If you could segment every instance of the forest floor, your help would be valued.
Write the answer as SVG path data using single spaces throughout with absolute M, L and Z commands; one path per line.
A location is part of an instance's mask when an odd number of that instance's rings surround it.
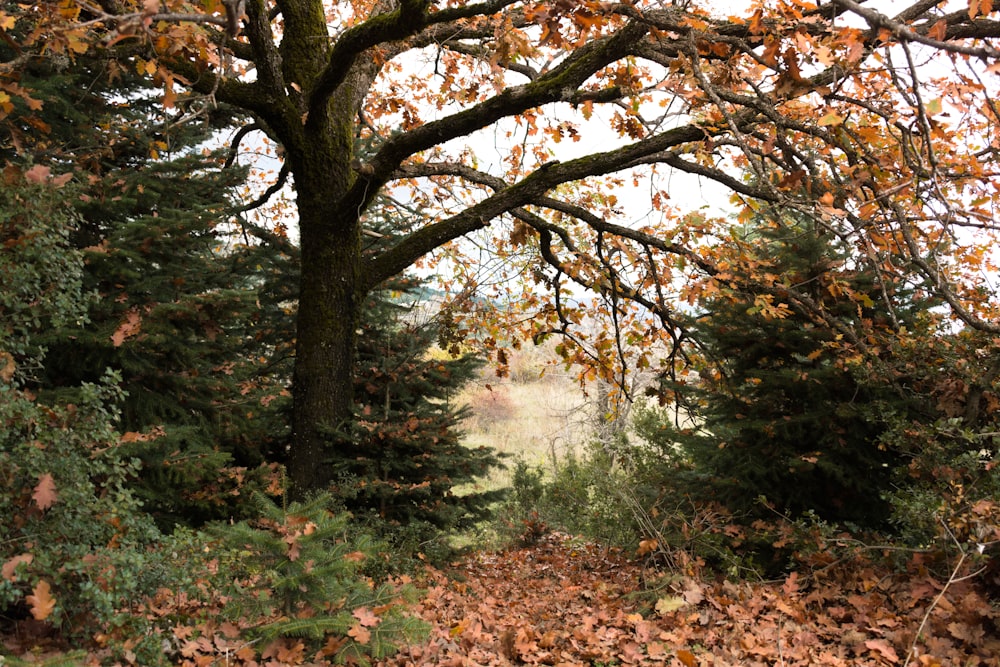
M 446 573 L 430 569 L 417 611 L 432 627 L 430 639 L 378 664 L 384 667 L 410 665 L 473 666 L 524 664 L 613 666 L 634 665 L 739 667 L 804 665 L 962 667 L 1000 665 L 1000 607 L 981 590 L 982 576 L 955 581 L 914 560 L 907 571 L 884 571 L 863 562 L 835 562 L 804 575 L 791 574 L 781 582 L 710 581 L 681 572 L 665 573 L 625 554 L 559 534 L 549 534 L 530 546 L 497 552 L 477 552 Z
M 863 558 L 835 561 L 771 582 L 732 581 L 697 573 L 698 561 L 682 563 L 678 553 L 670 567 L 560 533 L 550 533 L 523 547 L 474 552 L 445 570 L 429 568 L 413 581 L 423 593 L 411 610 L 431 626 L 429 638 L 377 663 L 376 667 L 430 666 L 461 667 L 521 665 L 706 667 L 811 666 L 1000 667 L 1000 603 L 988 596 L 984 573 L 957 578 L 945 562 L 937 566 L 915 559 L 905 568 L 878 567 Z M 187 667 L 289 667 L 329 665 L 295 638 L 260 654 L 241 639 L 235 625 L 208 621 L 195 636 L 189 626 L 174 627 L 180 646 L 177 664 Z M 64 654 L 68 647 L 50 638 L 0 635 L 0 665 L 5 665 L 4 652 L 22 657 L 11 664 L 103 665 L 99 653 Z M 992 593 L 1000 589 L 994 579 Z

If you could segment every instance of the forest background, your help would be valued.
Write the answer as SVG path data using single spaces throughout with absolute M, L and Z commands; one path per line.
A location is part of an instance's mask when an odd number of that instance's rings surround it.
M 7 662 L 66 664 L 312 664 L 441 658 L 424 646 L 491 650 L 500 662 L 706 664 L 753 655 L 762 664 L 996 664 L 1000 479 L 998 475 L 996 243 L 999 21 L 991 3 L 752 2 L 739 16 L 693 3 L 368 2 L 172 0 L 0 2 L 0 280 L 0 511 L 0 596 Z M 438 572 L 463 544 L 527 544 L 571 574 L 592 544 L 545 539 L 552 529 L 625 549 L 644 584 L 610 598 L 594 579 L 578 584 L 621 613 L 583 622 L 583 635 L 512 624 L 455 604 L 447 626 Z M 546 460 L 511 461 L 487 436 L 518 414 L 510 395 L 530 384 L 551 400 L 569 381 L 585 400 L 587 428 L 548 443 Z M 754 616 L 770 603 L 798 625 L 758 623 L 753 640 L 708 633 L 713 612 Z M 690 208 L 693 178 L 727 194 L 727 202 Z M 532 423 L 510 436 L 522 444 L 549 432 L 551 423 Z M 827 632 L 850 621 L 856 634 Z

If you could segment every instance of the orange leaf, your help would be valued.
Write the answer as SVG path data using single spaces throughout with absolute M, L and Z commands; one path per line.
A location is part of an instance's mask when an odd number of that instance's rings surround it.
M 371 638 L 370 632 L 359 624 L 350 629 L 347 634 L 360 644 L 368 644 Z
M 54 504 L 58 498 L 55 484 L 51 474 L 46 473 L 39 476 L 39 480 L 34 490 L 32 497 L 40 510 L 46 510 Z
M 687 667 L 696 667 L 697 661 L 694 655 L 689 651 L 681 649 L 675 653 L 675 657 L 683 663 Z
M 56 602 L 50 591 L 50 586 L 47 581 L 42 580 L 34 587 L 32 595 L 28 595 L 26 599 L 33 617 L 37 620 L 44 620 L 50 615 L 54 608 Z
M 283 663 L 293 664 L 298 664 L 302 662 L 305 654 L 305 646 L 303 642 L 299 641 L 292 643 L 288 639 L 288 644 L 280 647 L 277 654 L 277 659 Z
M 927 31 L 927 37 L 934 40 L 941 41 L 945 39 L 947 28 L 947 21 L 944 19 L 940 19 Z
M 654 539 L 644 539 L 639 542 L 639 546 L 637 552 L 637 556 L 643 556 L 655 551 L 658 547 L 658 541 Z

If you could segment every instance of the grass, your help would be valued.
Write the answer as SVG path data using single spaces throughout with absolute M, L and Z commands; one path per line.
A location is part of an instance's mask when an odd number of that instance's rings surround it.
M 532 465 L 551 472 L 568 454 L 580 454 L 592 433 L 593 402 L 569 375 L 547 373 L 544 377 L 525 380 L 521 374 L 518 381 L 481 378 L 465 387 L 456 398 L 457 403 L 471 406 L 472 414 L 464 423 L 465 443 L 469 447 L 488 446 L 509 457 L 508 463 L 520 458 Z M 483 488 L 494 489 L 510 485 L 511 470 L 495 470 L 491 476 L 480 483 Z

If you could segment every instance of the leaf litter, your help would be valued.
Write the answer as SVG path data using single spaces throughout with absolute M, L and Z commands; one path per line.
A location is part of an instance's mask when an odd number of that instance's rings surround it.
M 549 534 L 531 546 L 492 553 L 475 553 L 446 573 L 428 568 L 424 585 L 427 592 L 414 611 L 433 626 L 429 640 L 377 663 L 382 667 L 433 665 L 463 667 L 506 665 L 646 665 L 736 667 L 815 665 L 862 667 L 906 664 L 923 667 L 1000 666 L 1000 609 L 973 578 L 945 587 L 916 556 L 906 572 L 881 569 L 866 561 L 846 562 L 772 582 L 738 582 L 657 571 L 644 559 L 630 559 L 627 554 L 561 534 Z M 925 615 L 929 616 L 917 641 L 913 638 Z M 944 588 L 939 604 L 931 604 Z

